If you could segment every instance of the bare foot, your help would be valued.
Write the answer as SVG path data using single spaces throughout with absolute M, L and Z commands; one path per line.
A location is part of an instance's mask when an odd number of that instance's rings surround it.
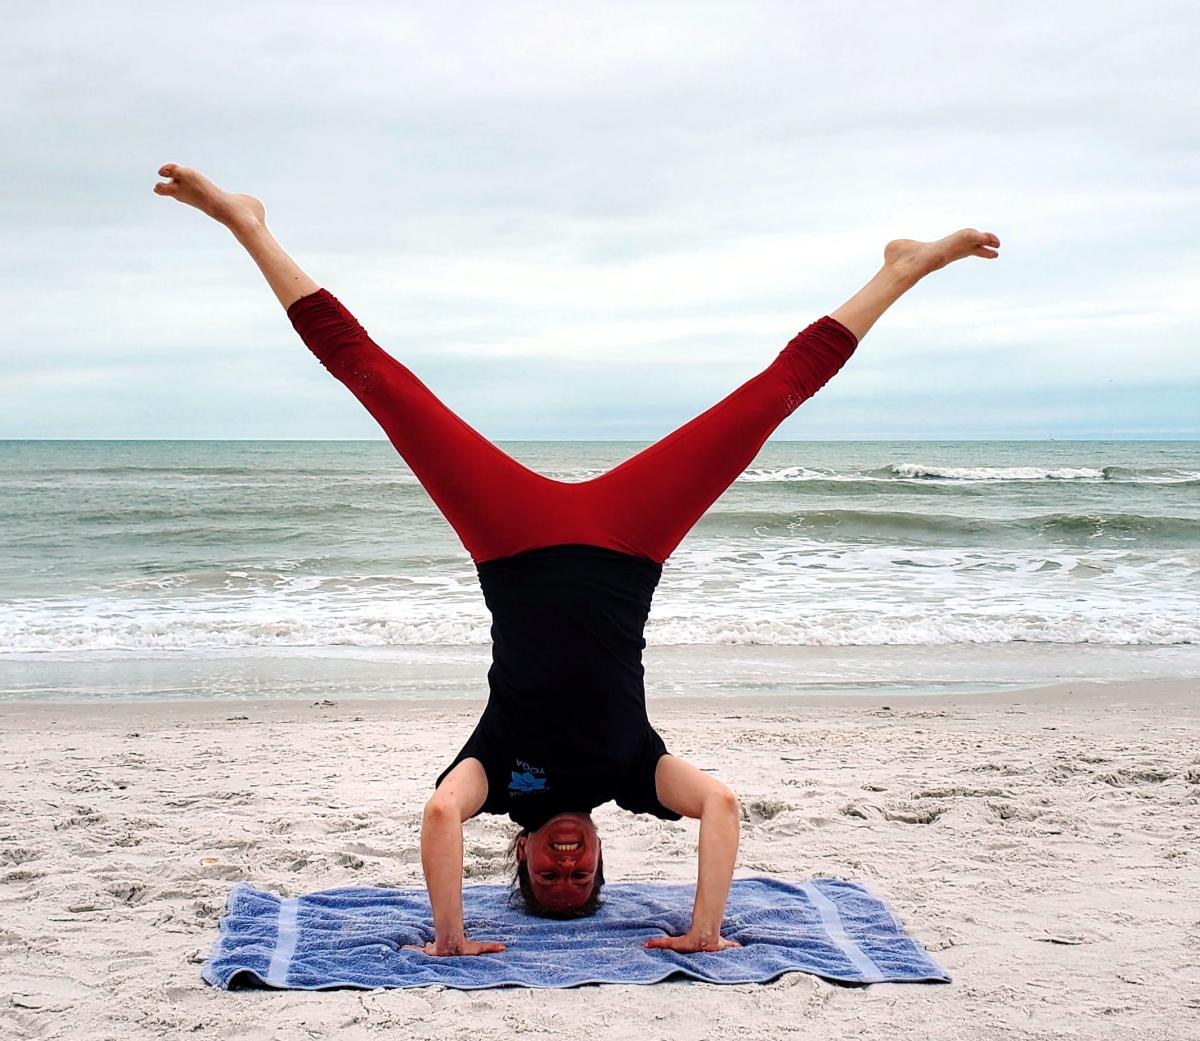
M 230 193 L 221 189 L 198 171 L 192 168 L 168 162 L 158 172 L 160 176 L 170 178 L 167 183 L 158 182 L 154 186 L 155 193 L 195 207 L 219 222 L 235 230 L 240 227 L 265 224 L 265 208 L 260 200 L 250 195 Z
M 955 261 L 970 256 L 978 256 L 994 260 L 998 255 L 999 239 L 993 234 L 966 228 L 933 242 L 924 242 L 900 239 L 889 242 L 885 248 L 884 255 L 885 266 L 893 267 L 918 279 Z

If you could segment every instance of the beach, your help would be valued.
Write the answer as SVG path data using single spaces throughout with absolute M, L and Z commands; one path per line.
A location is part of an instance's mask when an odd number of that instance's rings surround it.
M 102 1040 L 189 1035 L 200 1039 L 406 1036 L 437 1038 L 592 1033 L 613 1038 L 1043 1037 L 1193 1039 L 1200 1030 L 1200 721 L 1199 704 L 1200 456 L 1194 442 L 770 442 L 666 561 L 646 630 L 645 681 L 651 718 L 670 750 L 717 776 L 739 795 L 744 815 L 736 877 L 845 878 L 873 888 L 952 976 L 952 984 L 841 986 L 795 972 L 763 985 L 588 986 L 567 991 L 220 992 L 200 980 L 231 888 L 241 882 L 290 896 L 344 886 L 423 886 L 418 836 L 424 800 L 475 724 L 488 688 L 489 620 L 473 564 L 421 486 L 386 442 L 9 442 L 0 467 L 0 791 L 0 1036 Z M 608 879 L 694 883 L 697 824 L 631 816 L 608 804 L 596 810 Z M 555 480 L 588 481 L 638 450 L 630 442 L 512 443 L 515 456 Z M 483 815 L 465 828 L 465 884 L 508 882 L 511 821 Z
M 410 1037 L 559 1036 L 585 1031 L 610 1038 L 803 1037 L 922 1038 L 1195 1038 L 1200 1019 L 1200 729 L 1194 680 L 1070 684 L 983 694 L 651 698 L 651 717 L 671 750 L 713 773 L 739 793 L 743 819 L 737 876 L 836 877 L 860 881 L 888 900 L 911 932 L 951 974 L 953 983 L 845 987 L 793 972 L 769 984 L 726 986 L 674 981 L 652 986 L 589 986 L 570 990 L 218 991 L 199 979 L 230 888 L 239 881 L 291 895 L 340 886 L 420 886 L 419 820 L 432 780 L 465 738 L 482 704 L 478 700 L 256 700 L 0 704 L 0 1036 L 115 1039 L 186 1036 L 207 1039 Z M 596 810 L 609 880 L 694 881 L 696 824 L 632 816 L 609 804 Z M 508 881 L 504 852 L 515 827 L 505 817 L 479 817 L 465 826 L 466 884 Z
M 6 374 L 0 385 L 0 1041 L 586 1040 L 591 1041 L 1200 1041 L 1200 364 L 1195 249 L 1178 214 L 1195 211 L 1195 5 L 891 6 L 701 4 L 530 5 L 245 4 L 229 9 L 68 2 L 15 8 L 7 17 Z M 494 954 L 436 960 L 411 940 L 455 947 L 456 816 L 483 804 L 541 826 L 522 847 L 531 901 L 501 905 L 514 881 L 517 824 L 482 814 L 463 825 L 464 930 Z M 732 856 L 734 809 L 722 785 L 737 794 L 741 832 L 723 933 L 748 949 L 683 954 L 642 940 L 685 932 L 696 889 L 701 822 L 635 814 L 595 799 L 704 817 L 704 883 L 685 947 L 710 946 Z M 582 902 L 602 869 L 610 903 L 595 918 L 547 923 L 521 911 Z M 422 812 L 441 774 L 454 774 L 428 821 L 431 904 L 422 867 Z M 345 981 L 418 983 L 434 975 L 453 984 L 358 990 Z

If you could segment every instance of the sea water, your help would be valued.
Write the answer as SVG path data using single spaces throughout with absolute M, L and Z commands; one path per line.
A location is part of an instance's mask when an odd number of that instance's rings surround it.
M 647 689 L 654 695 L 748 692 L 972 690 L 1060 680 L 1200 676 L 1200 442 L 770 442 L 689 534 L 666 564 L 646 632 Z M 0 441 L 0 699 L 285 696 L 481 697 L 486 691 L 489 626 L 473 563 L 414 476 L 386 441 L 88 441 Z M 641 442 L 500 442 L 509 454 L 548 477 L 575 482 L 600 474 L 645 446 Z

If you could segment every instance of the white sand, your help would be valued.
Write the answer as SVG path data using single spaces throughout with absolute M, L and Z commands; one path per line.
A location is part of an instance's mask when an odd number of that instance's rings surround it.
M 738 874 L 831 875 L 864 881 L 884 896 L 954 977 L 954 984 L 840 987 L 797 973 L 767 985 L 721 987 L 690 982 L 545 991 L 220 992 L 198 977 L 231 884 L 238 879 L 292 894 L 338 885 L 419 885 L 418 816 L 432 779 L 465 738 L 479 706 L 372 702 L 321 707 L 305 702 L 3 707 L 0 724 L 0 1037 L 119 1039 L 186 1036 L 200 1039 L 571 1036 L 626 1038 L 1115 1038 L 1196 1039 L 1200 1027 L 1200 683 L 1174 682 L 936 698 L 659 701 L 651 713 L 671 750 L 713 771 L 741 794 L 745 814 Z M 597 810 L 610 879 L 694 880 L 695 824 L 637 819 L 610 806 Z M 503 852 L 514 825 L 486 816 L 467 825 L 468 881 L 506 881 Z

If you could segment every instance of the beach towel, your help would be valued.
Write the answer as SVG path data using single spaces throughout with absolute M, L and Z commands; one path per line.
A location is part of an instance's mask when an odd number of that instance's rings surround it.
M 433 941 L 430 907 L 425 889 L 341 888 L 287 898 L 240 883 L 231 891 L 217 942 L 201 973 L 215 987 L 255 985 L 292 989 L 411 987 L 434 985 L 465 989 L 511 986 L 562 988 L 591 983 L 652 984 L 677 973 L 712 983 L 763 983 L 798 970 L 845 983 L 949 981 L 949 976 L 906 931 L 889 906 L 858 883 L 829 879 L 792 883 L 763 877 L 733 880 L 722 934 L 744 946 L 717 952 L 686 954 L 641 946 L 652 936 L 683 934 L 689 925 L 694 886 L 631 882 L 605 885 L 601 909 L 592 917 L 563 921 L 536 918 L 509 906 L 509 889 L 498 884 L 463 887 L 464 919 L 468 937 L 506 943 L 506 952 L 481 956 L 435 957 L 402 947 Z

